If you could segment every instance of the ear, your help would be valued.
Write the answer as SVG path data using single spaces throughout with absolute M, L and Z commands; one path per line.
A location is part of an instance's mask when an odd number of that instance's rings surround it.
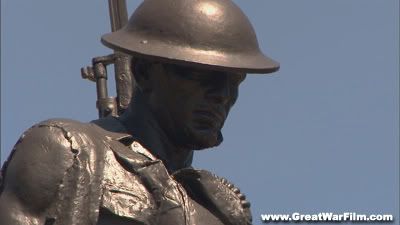
M 151 64 L 141 59 L 137 59 L 139 60 L 132 60 L 131 68 L 133 72 L 136 82 L 137 88 L 143 92 L 143 93 L 151 91 L 152 84 L 151 83 Z

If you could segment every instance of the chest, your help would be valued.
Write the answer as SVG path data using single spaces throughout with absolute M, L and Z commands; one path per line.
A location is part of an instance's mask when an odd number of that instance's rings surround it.
M 192 201 L 196 208 L 196 212 L 192 215 L 192 219 L 190 225 L 224 225 L 222 222 L 205 208 L 196 202 Z M 122 217 L 111 213 L 105 209 L 101 209 L 98 220 L 97 225 L 142 225 L 144 224 L 131 218 Z M 168 218 L 160 218 L 163 225 L 178 225 L 173 221 L 169 221 Z
M 107 151 L 106 156 L 103 183 L 103 191 L 98 221 L 97 225 L 123 225 L 128 224 L 130 225 L 148 223 L 153 223 L 150 221 L 162 221 L 162 225 L 183 225 L 188 223 L 186 221 L 190 220 L 189 225 L 223 225 L 217 217 L 206 208 L 191 198 L 185 193 L 180 193 L 183 197 L 179 198 L 171 196 L 171 201 L 176 201 L 177 208 L 172 208 L 165 213 L 158 213 L 159 209 L 153 195 L 146 186 L 140 176 L 131 172 L 126 170 L 116 159 L 112 151 Z M 181 186 L 178 191 L 185 192 Z M 168 193 L 164 194 L 168 197 Z

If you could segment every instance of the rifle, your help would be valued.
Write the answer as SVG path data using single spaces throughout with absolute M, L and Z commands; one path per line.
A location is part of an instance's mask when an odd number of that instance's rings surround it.
M 123 53 L 116 51 L 113 52 L 115 53 L 105 56 L 96 57 L 92 59 L 92 66 L 89 66 L 81 68 L 81 75 L 83 79 L 87 79 L 96 83 L 96 88 L 97 96 L 96 107 L 99 113 L 99 118 L 105 117 L 110 115 L 115 116 L 121 115 L 127 108 L 130 102 L 133 92 L 134 81 L 131 69 L 131 57 Z M 128 19 L 127 13 L 126 0 L 108 0 L 111 26 L 112 32 L 119 30 L 127 23 Z M 117 97 L 109 97 L 107 87 L 107 65 L 114 65 L 115 80 Z

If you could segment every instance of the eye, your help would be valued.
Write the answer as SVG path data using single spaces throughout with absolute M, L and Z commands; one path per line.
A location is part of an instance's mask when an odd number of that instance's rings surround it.
M 210 76 L 205 74 L 194 71 L 190 71 L 190 73 L 188 70 L 187 74 L 187 78 L 193 80 L 202 81 L 206 81 L 210 80 Z
M 206 79 L 206 78 L 203 73 L 197 71 L 192 68 L 175 65 L 173 65 L 169 64 L 171 65 L 166 65 L 166 67 L 171 74 L 178 77 L 189 80 L 193 80 L 202 81 Z
M 213 82 L 218 75 L 217 75 L 210 71 L 203 71 L 191 69 L 182 69 L 184 70 L 179 70 L 178 75 L 179 73 L 179 76 L 185 79 L 190 80 L 197 81 L 203 83 L 203 82 L 207 83 L 209 82 Z

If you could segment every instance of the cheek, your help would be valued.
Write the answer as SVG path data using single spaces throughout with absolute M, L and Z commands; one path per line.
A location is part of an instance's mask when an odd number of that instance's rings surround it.
M 182 119 L 186 118 L 192 114 L 193 110 L 194 110 L 202 103 L 201 99 L 203 99 L 197 94 L 199 93 L 194 93 L 185 89 L 179 89 L 175 96 L 174 96 L 172 100 L 173 102 L 173 111 L 183 117 Z
M 190 114 L 194 106 L 195 101 L 193 99 L 193 94 L 189 89 L 175 86 L 170 88 L 167 92 L 163 92 L 164 96 L 159 96 L 164 99 L 163 106 L 161 107 L 165 107 L 171 117 L 175 118 L 175 120 L 185 120 Z
M 201 84 L 190 80 L 176 80 L 174 79 L 171 81 L 170 92 L 172 95 L 172 99 L 179 108 L 183 108 L 193 106 L 199 103 L 204 97 L 204 87 L 201 86 Z

